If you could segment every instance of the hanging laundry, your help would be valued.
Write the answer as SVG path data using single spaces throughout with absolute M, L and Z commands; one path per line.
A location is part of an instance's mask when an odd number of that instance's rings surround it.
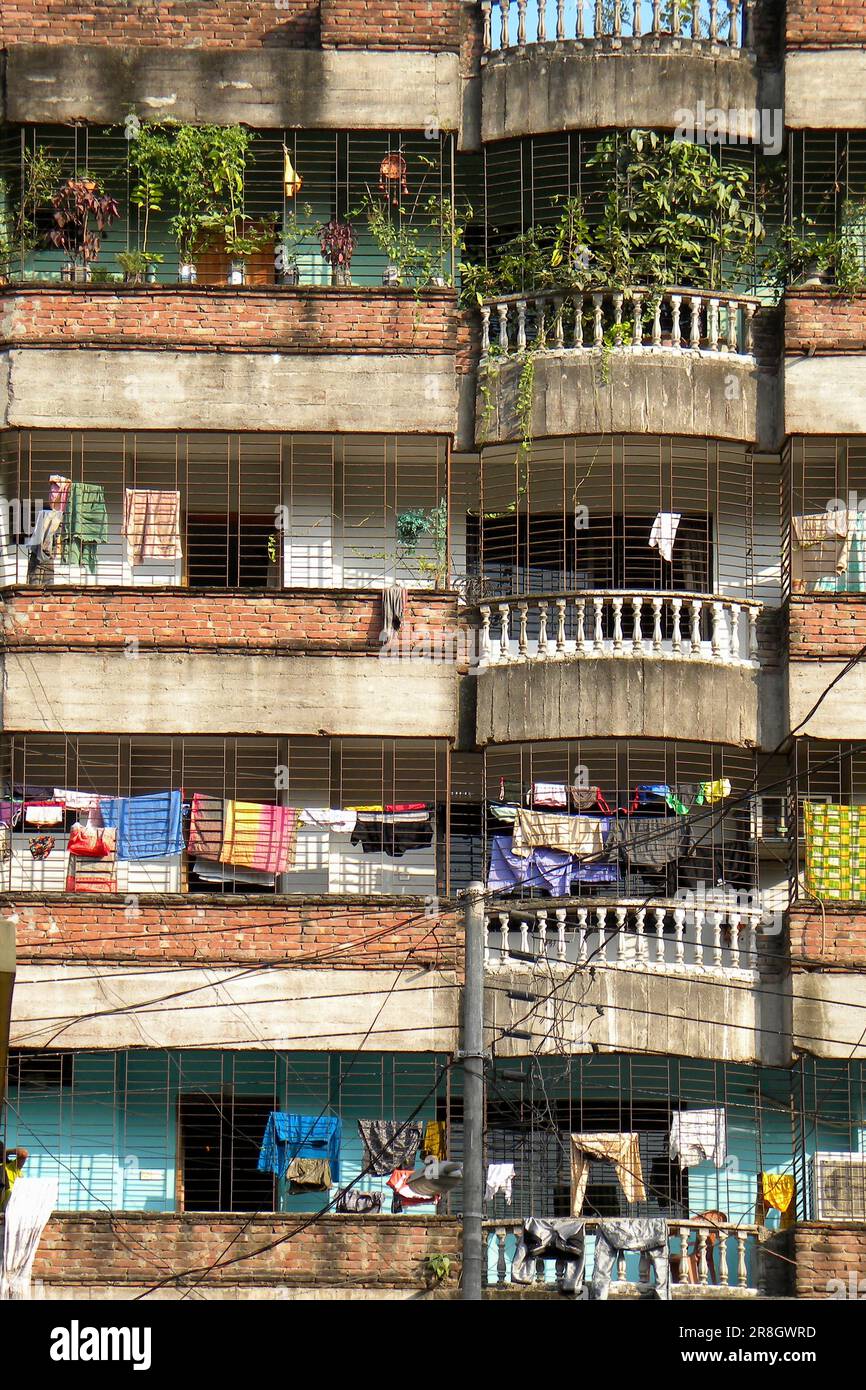
M 296 1157 L 289 1162 L 284 1176 L 289 1185 L 289 1193 L 293 1195 L 310 1192 L 330 1190 L 332 1179 L 330 1165 L 327 1159 Z
M 696 805 L 709 804 L 714 804 L 729 797 L 731 793 L 731 783 L 728 778 L 712 780 L 699 783 L 698 798 L 695 803 Z
M 486 1173 L 485 1198 L 488 1202 L 494 1200 L 497 1196 L 502 1195 L 509 1206 L 512 1202 L 513 1184 L 516 1175 L 514 1163 L 501 1162 L 488 1164 Z
M 391 641 L 396 632 L 400 630 L 403 622 L 406 598 L 406 588 L 401 584 L 392 584 L 383 589 L 383 623 L 380 635 L 380 644 L 385 645 Z
M 854 901 L 866 899 L 866 806 L 848 806 L 841 804 L 808 802 L 804 802 L 805 843 L 805 883 L 807 891 L 818 899 L 828 901 Z
M 134 861 L 173 856 L 183 851 L 181 791 L 177 790 L 139 796 L 99 799 L 99 809 L 104 825 L 117 830 L 117 860 L 122 861 Z
M 523 1222 L 522 1232 L 512 1261 L 511 1276 L 513 1282 L 519 1284 L 534 1284 L 537 1278 L 537 1260 L 555 1259 L 562 1276 L 561 1288 L 563 1293 L 574 1294 L 583 1283 L 585 1262 L 585 1222 L 569 1218 L 544 1219 L 532 1217 Z
M 27 583 L 34 585 L 44 585 L 53 582 L 58 535 L 63 518 L 59 512 L 49 509 L 38 511 L 31 534 L 24 543 L 29 552 L 28 560 Z
M 104 894 L 117 892 L 116 861 L 113 854 L 102 859 L 84 858 L 70 854 L 68 861 L 66 880 L 66 893 Z M 104 832 L 111 834 L 115 832 Z
M 608 862 L 588 862 L 572 859 L 571 882 L 580 884 L 603 883 L 616 883 L 620 877 L 618 864 Z
M 199 857 L 193 860 L 191 870 L 196 876 L 205 882 L 223 884 L 242 884 L 269 890 L 273 889 L 275 876 L 269 873 L 232 865 Z
M 343 1190 L 338 1194 L 335 1207 L 337 1213 L 368 1215 L 381 1213 L 382 1204 L 382 1193 L 359 1191 L 354 1188 L 348 1188 Z
M 582 858 L 602 854 L 604 850 L 603 830 L 599 819 L 583 816 L 558 815 L 521 809 L 518 812 L 513 839 L 512 852 L 519 856 L 527 856 L 533 849 L 541 847 L 564 851 Z
M 392 1199 L 392 1211 L 399 1212 L 405 1207 L 432 1203 L 438 1204 L 440 1200 L 440 1194 L 430 1195 L 417 1192 L 412 1185 L 412 1178 L 421 1176 L 420 1170 L 416 1175 L 415 1169 L 394 1169 L 387 1181 L 387 1185 L 391 1187 L 394 1195 Z
M 431 1156 L 438 1159 L 444 1159 L 446 1155 L 446 1126 L 444 1122 L 432 1120 L 426 1122 L 423 1133 L 421 1151 L 423 1157 Z
M 515 805 L 510 805 L 497 802 L 489 803 L 489 809 L 493 817 L 501 822 L 513 824 L 516 819 L 519 808 Z
M 354 830 L 357 819 L 357 812 L 353 811 L 327 808 L 302 808 L 301 813 L 301 825 L 324 829 L 334 833 L 350 833 Z
M 100 860 L 116 856 L 116 830 L 109 828 L 99 828 L 95 826 L 83 826 L 77 823 L 71 827 L 67 844 L 68 853 L 74 857 Z
M 49 508 L 62 514 L 67 508 L 71 484 L 71 479 L 59 474 L 52 474 L 49 478 L 48 501 Z
M 364 1149 L 362 1166 L 366 1172 L 374 1176 L 385 1176 L 395 1169 L 408 1167 L 414 1163 L 421 1139 L 421 1130 L 417 1124 L 375 1119 L 358 1121 L 358 1127 Z
M 16 1182 L 5 1206 L 2 1257 L 0 1268 L 0 1301 L 22 1301 L 30 1298 L 32 1268 L 42 1234 L 57 1204 L 59 1187 L 55 1178 L 23 1178 Z
M 717 1169 L 722 1166 L 727 1156 L 725 1112 L 720 1107 L 675 1111 L 672 1116 L 669 1144 L 670 1159 L 678 1160 L 681 1170 L 704 1162 L 712 1162 Z
M 688 821 L 678 817 L 672 821 L 664 817 L 643 817 L 631 819 L 614 821 L 608 834 L 606 847 L 609 854 L 618 853 L 625 866 L 659 872 L 688 853 L 692 844 Z
M 53 801 L 51 802 L 31 802 L 26 804 L 24 810 L 24 824 L 41 828 L 63 826 L 65 810 L 64 805 L 59 802 Z
M 98 800 L 96 792 L 83 792 L 76 790 L 53 788 L 53 799 L 63 803 L 68 811 L 90 811 Z
M 63 559 L 67 564 L 84 566 L 90 573 L 96 573 L 97 547 L 108 540 L 108 517 L 103 486 L 99 484 L 75 482 L 70 485 L 67 507 L 63 513 L 62 530 Z
M 653 522 L 649 538 L 649 548 L 657 548 L 661 557 L 666 561 L 670 563 L 673 557 L 672 553 L 678 526 L 681 519 L 681 514 L 669 512 L 658 512 Z
M 273 1173 L 280 1178 L 284 1177 L 291 1161 L 296 1158 L 327 1159 L 334 1183 L 339 1183 L 342 1124 L 339 1117 L 323 1115 L 316 1117 L 284 1112 L 270 1112 L 257 1164 L 259 1171 Z
M 297 808 L 227 800 L 225 804 L 225 816 L 223 844 L 219 854 L 220 862 L 251 868 L 272 874 L 280 874 L 291 870 L 294 866 L 299 816 Z
M 602 794 L 601 790 L 598 786 L 586 787 L 569 786 L 568 789 L 570 809 L 574 812 L 578 812 L 590 810 L 596 807 L 606 813 L 610 814 L 610 809 Z
M 603 1159 L 612 1163 L 621 1188 L 628 1203 L 646 1201 L 640 1154 L 638 1134 L 633 1132 L 618 1133 L 572 1133 L 571 1138 L 571 1210 L 573 1216 L 581 1214 L 589 1173 L 589 1158 Z
M 788 1229 L 796 1223 L 796 1182 L 793 1175 L 764 1172 L 757 1174 L 757 1197 L 755 1217 L 755 1224 L 766 1228 L 768 1210 L 773 1209 L 780 1213 L 779 1229 Z
M 791 576 L 791 587 L 794 592 L 813 591 L 836 591 L 839 579 L 848 566 L 852 538 L 856 526 L 857 512 L 842 509 L 826 509 L 822 512 L 792 517 Z
M 517 886 L 545 889 L 555 896 L 562 897 L 568 896 L 575 861 L 570 853 L 542 848 L 531 851 L 528 855 L 517 855 L 513 852 L 511 836 L 493 836 L 491 844 L 491 853 L 487 887 L 494 891 L 508 892 Z
M 176 490 L 138 489 L 126 488 L 125 492 L 122 534 L 125 538 L 127 563 L 134 567 L 153 561 L 172 561 L 182 558 L 180 522 L 180 492 Z
M 670 1299 L 668 1224 L 665 1218 L 602 1220 L 596 1229 L 593 1279 L 590 1286 L 590 1300 L 603 1301 L 608 1298 L 610 1280 L 620 1252 L 633 1251 L 645 1253 L 653 1264 L 656 1283 L 655 1291 L 657 1299 L 666 1300 Z
M 199 793 L 193 793 L 190 816 L 190 827 L 187 847 L 189 855 L 197 855 L 209 860 L 218 860 L 222 849 L 225 817 L 225 801 L 221 798 Z
M 563 784 L 559 784 L 543 782 L 537 782 L 532 784 L 531 793 L 531 805 L 535 807 L 561 809 L 566 809 L 568 802 L 568 788 Z
M 426 810 L 420 814 L 416 811 L 400 812 L 358 812 L 355 827 L 351 835 L 351 844 L 360 846 L 364 854 L 384 854 L 397 859 L 412 851 L 427 849 L 432 845 L 434 836 L 430 812 Z

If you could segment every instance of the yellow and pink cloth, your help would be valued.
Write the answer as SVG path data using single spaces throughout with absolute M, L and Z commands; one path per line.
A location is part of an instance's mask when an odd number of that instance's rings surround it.
M 193 796 L 188 849 L 190 853 L 220 862 L 276 875 L 289 871 L 294 865 L 300 814 L 297 808 L 215 798 L 197 793 Z

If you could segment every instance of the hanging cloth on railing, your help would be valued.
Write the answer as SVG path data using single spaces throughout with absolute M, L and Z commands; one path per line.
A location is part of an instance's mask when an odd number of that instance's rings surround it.
M 603 1302 L 608 1296 L 611 1276 L 620 1251 L 638 1251 L 646 1254 L 652 1262 L 656 1280 L 656 1297 L 661 1300 L 668 1300 L 670 1295 L 668 1238 L 668 1223 L 664 1218 L 608 1219 L 599 1223 L 596 1232 L 593 1278 L 590 1287 L 590 1300 Z
M 755 1216 L 755 1224 L 766 1228 L 768 1210 L 773 1209 L 780 1213 L 779 1229 L 788 1229 L 796 1223 L 796 1182 L 793 1175 L 767 1172 L 762 1172 L 757 1175 L 757 1198 Z
M 108 540 L 108 515 L 105 500 L 104 487 L 100 484 L 75 482 L 70 485 L 68 504 L 63 514 L 62 533 L 63 559 L 65 563 L 84 566 L 91 574 L 96 571 L 97 547 Z
M 385 1176 L 395 1169 L 404 1169 L 414 1164 L 415 1158 L 421 1139 L 421 1129 L 417 1124 L 375 1119 L 358 1121 L 358 1127 L 364 1148 L 363 1167 L 372 1176 Z
M 673 558 L 673 547 L 677 531 L 682 514 L 670 512 L 658 512 L 653 522 L 648 543 L 651 548 L 657 548 L 661 557 L 670 564 Z
M 533 888 L 546 890 L 556 897 L 565 897 L 569 895 L 569 889 L 576 861 L 571 853 L 543 848 L 534 849 L 527 855 L 514 855 L 511 836 L 493 836 L 491 844 L 491 852 L 487 883 L 488 889 L 495 892 L 508 892 L 517 887 Z
M 712 1162 L 717 1169 L 724 1164 L 727 1155 L 725 1111 L 720 1107 L 675 1111 L 672 1116 L 669 1143 L 670 1160 L 678 1160 L 681 1170 L 705 1162 Z
M 807 891 L 819 899 L 835 901 L 861 901 L 866 899 L 866 806 L 848 806 L 841 804 L 808 802 L 804 802 L 805 841 L 805 883 Z
M 521 1236 L 512 1261 L 511 1276 L 513 1282 L 519 1284 L 533 1284 L 536 1278 L 536 1260 L 554 1259 L 562 1265 L 562 1292 L 574 1294 L 583 1282 L 585 1262 L 585 1221 L 569 1218 L 544 1219 L 532 1217 L 524 1221 Z
M 533 849 L 543 848 L 555 849 L 581 857 L 588 857 L 601 854 L 604 850 L 604 834 L 599 818 L 552 814 L 521 809 L 517 815 L 512 847 L 513 853 L 519 856 L 528 856 Z
M 15 1183 L 4 1209 L 4 1227 L 2 1257 L 0 1268 L 0 1301 L 22 1301 L 31 1298 L 30 1285 L 32 1268 L 43 1231 L 56 1206 L 58 1197 L 58 1185 L 56 1179 L 20 1177 Z

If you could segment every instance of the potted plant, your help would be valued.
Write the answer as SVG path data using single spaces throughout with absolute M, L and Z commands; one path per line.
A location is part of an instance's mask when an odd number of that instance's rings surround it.
M 66 253 L 67 261 L 63 271 L 63 278 L 77 282 L 90 281 L 92 264 L 98 257 L 103 236 L 120 214 L 117 202 L 103 191 L 97 179 L 86 172 L 79 176 L 66 179 L 51 200 L 55 227 L 49 234 L 49 242 Z
M 297 249 L 307 235 L 308 229 L 300 220 L 296 212 L 293 211 L 284 218 L 282 229 L 275 248 L 275 277 L 277 285 L 298 286 L 300 279 L 300 270 L 297 260 Z M 309 218 L 313 212 L 312 205 L 304 204 L 303 209 L 305 217 Z
M 4 210 L 0 216 L 0 275 L 4 280 L 11 274 L 13 261 L 17 259 L 23 276 L 27 255 L 36 249 L 42 239 L 37 224 L 39 210 L 50 206 L 52 197 L 61 176 L 61 161 L 38 147 L 23 154 L 19 197 L 15 200 L 8 180 L 0 180 L 0 206 Z
M 351 285 L 351 261 L 357 242 L 355 230 L 349 222 L 340 220 L 336 217 L 331 219 L 318 230 L 321 252 L 330 265 L 332 286 Z
M 123 272 L 125 285 L 132 286 L 140 285 L 143 281 L 146 272 L 148 268 L 148 258 L 145 252 L 134 249 L 117 253 L 116 259 Z
M 840 270 L 844 270 L 846 249 L 842 238 L 834 234 L 825 236 L 811 230 L 801 231 L 789 224 L 780 229 L 775 243 L 765 258 L 762 266 L 765 277 L 781 291 L 792 285 L 803 287 L 818 287 L 838 282 Z

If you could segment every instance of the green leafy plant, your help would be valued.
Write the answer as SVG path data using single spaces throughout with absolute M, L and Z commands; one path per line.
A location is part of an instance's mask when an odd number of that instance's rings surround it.
M 425 1261 L 425 1278 L 429 1284 L 437 1284 L 445 1282 L 450 1275 L 452 1263 L 450 1257 L 439 1253 L 427 1255 Z
M 39 245 L 41 238 L 38 228 L 38 212 L 50 207 L 61 177 L 61 160 L 50 155 L 41 147 L 25 150 L 22 161 L 21 178 L 17 200 L 14 196 L 11 183 L 7 180 L 0 181 L 0 269 L 0 273 L 9 274 L 13 258 L 17 258 L 22 266 L 27 256 Z
M 825 235 L 813 229 L 816 225 L 810 218 L 802 230 L 789 224 L 779 229 L 773 244 L 764 258 L 762 265 L 765 278 L 778 289 L 784 291 L 788 286 L 816 280 L 835 285 L 841 293 L 852 294 L 866 287 L 866 280 L 862 252 L 850 230 Z M 852 215 L 852 204 L 846 204 L 846 211 Z
M 529 348 L 524 355 L 517 387 L 515 408 L 520 431 L 519 454 L 524 455 L 529 451 L 532 441 L 531 425 L 535 372 L 535 349 Z

